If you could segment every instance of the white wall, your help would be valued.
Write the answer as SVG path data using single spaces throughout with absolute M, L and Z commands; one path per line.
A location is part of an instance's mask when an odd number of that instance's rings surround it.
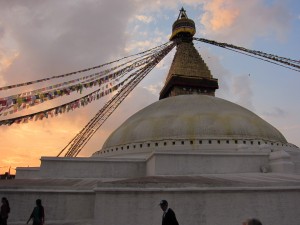
M 129 185 L 107 184 L 103 186 L 96 188 L 95 193 L 91 190 L 53 190 L 40 189 L 0 190 L 1 196 L 5 196 L 9 199 L 11 207 L 11 211 L 9 219 L 9 224 L 20 225 L 25 223 L 35 205 L 35 201 L 38 197 L 42 199 L 46 215 L 46 224 L 75 225 L 73 224 L 88 225 L 134 225 L 138 224 L 147 225 L 156 225 L 161 223 L 162 212 L 158 205 L 161 199 L 167 199 L 170 207 L 175 211 L 180 224 L 189 225 L 199 224 L 204 225 L 240 225 L 245 218 L 256 217 L 260 219 L 264 224 L 281 225 L 299 225 L 300 217 L 299 198 L 300 200 L 300 188 L 298 187 L 224 187 L 220 188 L 196 187 L 191 188 L 185 187 L 178 188 L 174 187 L 163 187 L 158 184 L 150 187 L 141 184 Z
M 268 153 L 189 153 L 179 153 L 175 152 L 171 153 L 156 152 L 148 159 L 147 164 L 147 175 L 151 176 L 156 175 L 189 175 L 222 173 L 239 173 L 260 172 L 260 167 L 268 164 Z
M 40 167 L 17 167 L 16 170 L 16 177 L 14 178 L 19 179 L 29 179 L 38 178 L 39 176 Z
M 91 221 L 94 216 L 94 193 L 91 191 L 79 191 L 57 190 L 49 190 L 38 188 L 40 189 L 22 189 L 20 186 L 20 189 L 8 190 L 0 189 L 1 197 L 4 196 L 9 200 L 11 211 L 9 217 L 8 224 L 25 224 L 29 217 L 32 211 L 35 206 L 36 199 L 40 198 L 44 207 L 45 211 L 46 224 L 51 224 L 56 222 L 54 221 L 64 221 L 65 224 L 69 221 L 81 221 L 81 225 L 85 221 Z
M 113 159 L 105 158 L 107 159 L 95 158 L 68 158 L 46 157 L 42 157 L 41 161 L 40 176 L 42 178 L 127 178 L 143 176 L 145 175 L 145 161 L 137 159 Z
M 138 224 L 147 225 L 156 225 L 161 223 L 162 212 L 158 204 L 161 199 L 165 199 L 169 201 L 169 206 L 175 211 L 179 224 L 190 225 L 200 224 L 203 225 L 241 225 L 243 220 L 250 217 L 255 217 L 260 219 L 264 225 L 299 225 L 300 217 L 300 210 L 299 206 L 300 192 L 299 188 L 295 190 L 291 189 L 282 190 L 270 188 L 241 188 L 213 189 L 189 189 L 145 188 L 139 190 L 138 188 L 101 188 L 97 189 L 95 204 L 95 220 L 94 225 L 134 225 Z

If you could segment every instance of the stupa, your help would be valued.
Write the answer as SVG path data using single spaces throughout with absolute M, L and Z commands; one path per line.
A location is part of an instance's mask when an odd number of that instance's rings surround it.
M 37 198 L 41 198 L 45 206 L 47 224 L 134 225 L 138 224 L 149 225 L 161 223 L 162 212 L 158 205 L 161 199 L 167 199 L 171 208 L 175 211 L 180 224 L 193 225 L 240 224 L 245 218 L 258 217 L 264 224 L 281 225 L 298 225 L 300 220 L 299 198 L 300 194 L 300 149 L 287 141 L 280 131 L 252 112 L 238 105 L 215 96 L 215 91 L 219 88 L 217 79 L 212 76 L 211 72 L 193 45 L 193 36 L 196 32 L 194 20 L 189 19 L 184 9 L 181 9 L 178 17 L 173 26 L 171 38 L 177 45 L 177 50 L 158 101 L 135 113 L 110 135 L 101 149 L 88 158 L 70 158 L 42 157 L 40 168 L 18 168 L 15 180 L 0 183 L 0 193 L 10 199 L 12 211 L 10 217 L 10 224 L 24 224 L 31 210 L 27 206 Z

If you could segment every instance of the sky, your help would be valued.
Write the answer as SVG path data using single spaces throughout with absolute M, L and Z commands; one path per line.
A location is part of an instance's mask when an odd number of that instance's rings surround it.
M 237 0 L 113 0 L 47 0 L 43 1 L 33 0 L 22 1 L 12 0 L 8 1 L 0 0 L 0 87 L 63 74 L 98 65 L 163 44 L 168 41 L 173 23 L 177 18 L 181 7 L 185 8 L 189 17 L 195 21 L 197 30 L 196 37 L 224 42 L 289 58 L 300 60 L 300 4 L 298 0 L 253 0 L 249 1 Z M 300 73 L 227 50 L 200 42 L 194 42 L 195 46 L 210 69 L 214 77 L 220 81 L 216 96 L 239 104 L 255 113 L 277 128 L 286 138 L 288 142 L 300 146 L 300 106 L 299 102 L 300 92 Z M 0 173 L 6 172 L 11 166 L 11 173 L 15 172 L 15 167 L 39 166 L 41 156 L 56 156 L 88 122 L 111 96 L 107 96 L 87 106 L 51 119 L 22 124 L 0 127 Z M 79 156 L 88 157 L 94 152 L 100 150 L 107 137 L 129 117 L 139 110 L 157 100 L 170 66 L 175 50 L 173 50 L 135 89 L 105 123 L 85 147 Z M 34 112 L 69 101 L 71 97 L 48 102 L 37 108 L 33 107 L 18 115 Z M 12 95 L 14 91 L 21 92 L 40 87 L 39 85 L 16 90 L 0 91 L 0 98 Z

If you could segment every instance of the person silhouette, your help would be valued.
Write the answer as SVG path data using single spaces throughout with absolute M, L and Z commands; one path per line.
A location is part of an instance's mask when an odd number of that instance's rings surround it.
M 244 223 L 243 221 L 243 225 L 262 225 L 262 224 L 258 219 L 253 218 L 251 219 L 247 219 Z
M 168 208 L 168 202 L 165 200 L 161 200 L 159 204 L 163 212 L 162 223 L 162 225 L 179 225 L 174 212 L 171 208 Z
M 36 202 L 36 206 L 33 210 L 27 222 L 27 225 L 32 218 L 33 220 L 33 224 L 31 225 L 43 225 L 45 220 L 44 206 L 43 208 L 42 204 L 41 199 L 37 199 Z
M 8 214 L 10 213 L 10 208 L 9 203 L 6 197 L 2 197 L 1 201 L 2 203 L 0 213 L 0 225 L 7 225 Z

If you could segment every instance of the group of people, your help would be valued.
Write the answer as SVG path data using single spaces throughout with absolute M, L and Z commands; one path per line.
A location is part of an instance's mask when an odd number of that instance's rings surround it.
M 33 210 L 27 222 L 27 225 L 31 219 L 33 221 L 33 225 L 43 225 L 45 220 L 44 206 L 43 208 L 41 199 L 37 199 L 36 201 L 36 205 Z M 3 196 L 1 201 L 2 203 L 0 211 L 0 225 L 7 225 L 7 220 L 9 216 L 10 210 L 10 208 L 9 201 L 4 197 Z
M 168 202 L 165 200 L 161 200 L 159 204 L 163 212 L 162 223 L 162 225 L 179 225 L 178 221 L 177 221 L 175 213 L 172 209 L 168 207 Z M 36 201 L 36 205 L 33 210 L 27 222 L 27 225 L 32 219 L 33 221 L 33 225 L 43 225 L 45 220 L 45 216 L 44 209 L 41 199 L 37 199 Z M 7 225 L 7 221 L 10 211 L 10 207 L 9 202 L 6 197 L 2 197 L 2 203 L 0 213 L 0 225 Z M 243 225 L 262 225 L 262 223 L 257 219 L 252 218 L 254 219 L 249 219 L 244 222 L 243 221 Z
M 168 202 L 165 200 L 161 200 L 159 204 L 163 212 L 162 223 L 162 225 L 179 225 L 178 220 L 177 222 L 176 216 L 174 212 L 171 208 L 168 207 Z M 252 218 L 254 219 L 249 219 L 242 223 L 244 224 L 241 225 L 262 225 L 262 224 L 258 219 Z

